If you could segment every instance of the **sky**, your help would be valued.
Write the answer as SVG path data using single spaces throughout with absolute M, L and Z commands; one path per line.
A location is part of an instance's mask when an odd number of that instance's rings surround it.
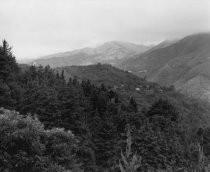
M 194 33 L 210 31 L 210 0 L 0 0 L 0 40 L 6 39 L 13 48 L 13 52 L 18 61 L 34 58 L 50 54 L 77 49 L 89 46 L 93 47 L 107 41 L 117 40 L 118 41 L 126 41 L 141 44 L 154 44 L 164 40 L 180 38 Z

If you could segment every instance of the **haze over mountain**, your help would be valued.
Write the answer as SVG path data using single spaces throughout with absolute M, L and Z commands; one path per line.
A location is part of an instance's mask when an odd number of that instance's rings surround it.
M 133 73 L 134 74 L 141 77 L 146 77 L 149 81 L 156 82 L 163 86 L 167 86 L 174 85 L 176 89 L 196 97 L 210 100 L 210 33 L 200 33 L 185 37 L 179 40 L 166 40 L 153 47 L 150 46 L 138 45 L 131 43 L 115 41 L 105 43 L 95 48 L 85 48 L 63 53 L 54 54 L 40 58 L 34 61 L 34 64 L 44 66 L 49 65 L 52 67 L 59 67 L 77 65 L 86 65 L 99 63 L 108 63 Z
M 126 60 L 118 66 L 123 69 L 131 71 L 138 76 L 145 77 L 150 81 L 158 82 L 159 84 L 168 86 L 173 84 L 177 89 L 197 97 L 206 99 L 210 100 L 210 33 L 201 33 L 188 36 L 166 47 L 160 48 L 155 49 L 151 51 L 150 50 L 134 58 Z
M 67 52 L 63 52 L 46 56 L 45 56 L 33 61 L 34 65 L 42 65 L 44 66 L 49 65 L 52 67 L 70 66 L 73 65 L 85 65 L 99 63 L 107 63 L 112 64 L 114 65 L 118 63 L 122 60 L 132 57 L 136 54 L 138 54 L 147 51 L 152 46 L 138 45 L 133 43 L 116 41 L 110 41 L 112 42 L 107 42 L 101 45 L 94 48 L 85 48 Z
M 165 40 L 156 45 L 149 49 L 149 51 L 152 51 L 156 49 L 163 48 L 167 47 L 179 41 L 179 39 L 175 39 L 173 40 Z

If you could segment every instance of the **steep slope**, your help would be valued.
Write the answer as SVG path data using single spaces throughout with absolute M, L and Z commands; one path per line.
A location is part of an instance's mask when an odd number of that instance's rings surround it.
M 161 42 L 153 47 L 149 50 L 150 52 L 154 50 L 167 47 L 179 41 L 176 39 L 174 40 L 166 40 Z
M 184 92 L 186 92 L 194 96 L 204 98 L 210 98 L 209 93 L 210 95 L 208 83 L 210 83 L 210 33 L 202 33 L 200 34 L 190 35 L 171 45 L 163 48 L 159 48 L 152 51 L 148 51 L 142 54 L 138 57 L 134 59 L 129 59 L 124 62 L 119 66 L 120 68 L 132 71 L 135 74 L 139 76 L 146 76 L 147 79 L 151 81 L 157 82 L 162 85 L 167 85 L 165 86 L 174 85 L 178 89 Z M 192 85 L 193 83 L 193 89 Z
M 99 63 L 97 62 L 104 63 L 115 64 L 121 60 L 127 58 L 131 57 L 136 54 L 144 52 L 150 48 L 150 46 L 139 45 L 131 43 L 126 42 L 112 41 L 113 42 L 108 42 L 102 45 L 95 48 L 85 48 L 67 52 L 54 54 L 43 57 L 32 62 L 36 65 L 42 65 L 44 66 L 49 65 L 52 67 L 70 66 L 73 65 L 85 65 Z

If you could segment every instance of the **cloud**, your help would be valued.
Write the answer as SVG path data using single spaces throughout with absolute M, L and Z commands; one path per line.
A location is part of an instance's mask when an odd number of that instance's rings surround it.
M 140 43 L 151 43 L 158 42 L 165 39 L 172 39 L 193 33 L 198 32 L 210 31 L 210 4 L 208 0 L 132 0 L 44 0 L 0 0 L 0 20 L 1 24 L 0 31 L 0 39 L 6 38 L 13 47 L 14 52 L 18 59 L 35 57 L 57 52 L 62 51 L 67 51 L 72 49 L 90 46 L 107 41 L 114 40 L 119 40 Z

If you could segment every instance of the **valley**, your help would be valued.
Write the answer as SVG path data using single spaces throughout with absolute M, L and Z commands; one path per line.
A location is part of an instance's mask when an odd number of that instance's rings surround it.
M 33 61 L 33 64 L 37 66 L 42 65 L 44 66 L 49 65 L 54 68 L 59 67 L 67 68 L 64 66 L 76 66 L 71 68 L 76 70 L 77 66 L 81 66 L 91 65 L 99 63 L 104 64 L 110 64 L 116 67 L 129 72 L 141 78 L 145 78 L 149 81 L 156 82 L 162 86 L 174 86 L 177 90 L 194 97 L 210 101 L 210 89 L 209 85 L 210 81 L 210 72 L 209 68 L 210 62 L 210 33 L 201 33 L 187 36 L 181 39 L 164 41 L 154 46 L 149 46 L 139 45 L 131 43 L 114 41 L 105 43 L 102 45 L 95 48 L 88 48 L 80 49 L 68 52 L 60 53 L 46 56 Z M 72 74 L 74 75 L 74 70 L 71 70 Z

